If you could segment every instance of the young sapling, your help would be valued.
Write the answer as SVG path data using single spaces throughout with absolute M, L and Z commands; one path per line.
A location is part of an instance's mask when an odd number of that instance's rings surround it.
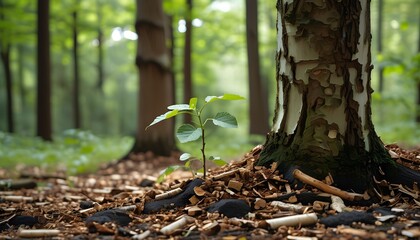
M 179 104 L 168 106 L 169 111 L 155 118 L 154 120 L 146 129 L 162 121 L 176 116 L 182 114 L 190 114 L 197 121 L 194 121 L 190 124 L 183 124 L 176 130 L 176 136 L 181 143 L 192 142 L 201 139 L 201 159 L 198 159 L 202 162 L 203 178 L 206 179 L 206 161 L 209 160 L 214 162 L 218 165 L 223 165 L 226 163 L 218 157 L 214 157 L 212 156 L 207 159 L 205 150 L 206 146 L 205 135 L 206 123 L 211 122 L 217 126 L 224 128 L 237 128 L 238 124 L 236 118 L 227 112 L 219 112 L 212 118 L 203 119 L 203 111 L 207 105 L 213 102 L 221 100 L 228 101 L 246 99 L 241 96 L 234 94 L 225 94 L 221 96 L 207 96 L 204 100 L 204 104 L 200 107 L 197 106 L 198 98 L 191 98 L 188 104 Z M 184 167 L 191 170 L 190 164 L 192 160 L 196 160 L 188 153 L 185 153 L 180 156 L 180 160 L 185 162 Z M 164 176 L 168 175 L 180 167 L 181 166 L 170 166 L 163 171 L 158 179 L 158 182 L 163 180 Z

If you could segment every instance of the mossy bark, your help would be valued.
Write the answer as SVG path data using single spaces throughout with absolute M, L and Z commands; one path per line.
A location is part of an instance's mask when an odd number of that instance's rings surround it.
M 286 174 L 289 169 L 299 168 L 314 177 L 322 179 L 330 173 L 338 186 L 360 192 L 369 188 L 372 174 L 376 172 L 374 167 L 392 162 L 375 131 L 371 119 L 371 96 L 372 90 L 370 86 L 372 65 L 371 66 L 370 4 L 370 0 L 315 0 L 311 1 L 289 0 L 279 0 L 277 4 L 278 13 L 277 100 L 273 128 L 266 141 L 264 149 L 260 156 L 259 164 L 263 165 L 276 161 L 280 163 L 280 167 Z

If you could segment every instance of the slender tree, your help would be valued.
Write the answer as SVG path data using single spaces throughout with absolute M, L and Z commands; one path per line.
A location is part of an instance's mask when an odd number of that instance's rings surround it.
M 165 111 L 167 106 L 173 104 L 173 82 L 171 75 L 169 51 L 166 45 L 165 28 L 165 17 L 162 6 L 162 0 L 149 1 L 145 0 L 137 0 L 137 11 L 135 28 L 139 37 L 137 51 L 136 64 L 139 70 L 140 85 L 139 98 L 138 120 L 136 142 L 132 150 L 134 152 L 152 151 L 157 154 L 164 155 L 168 155 L 176 148 L 174 137 L 174 122 L 170 121 L 159 126 L 152 130 L 145 131 L 146 126 L 152 122 L 155 117 Z
M 417 80 L 417 98 L 416 115 L 416 123 L 420 124 L 420 78 L 415 80 Z M 420 16 L 419 14 L 418 17 L 418 34 L 417 45 L 418 51 L 417 49 L 417 54 L 420 55 Z M 420 15 L 420 4 L 418 4 L 418 7 L 419 13 Z
M 72 13 L 72 21 L 73 19 L 72 28 L 72 33 L 73 47 L 72 51 L 73 57 L 73 109 L 73 120 L 74 128 L 78 129 L 81 128 L 81 119 L 80 96 L 80 84 L 79 61 L 79 55 L 78 51 L 79 47 L 78 40 L 78 25 L 77 0 L 76 3 L 76 7 Z
M 268 98 L 266 88 L 260 73 L 259 49 L 258 34 L 258 0 L 246 0 L 246 34 L 247 44 L 249 91 L 249 102 L 250 128 L 249 130 L 250 134 L 257 134 L 264 135 L 269 131 L 268 118 Z
M 371 117 L 371 97 L 370 76 L 372 68 L 370 50 L 371 39 L 370 18 L 370 0 L 358 0 L 294 1 L 278 0 L 277 5 L 278 14 L 277 97 L 273 129 L 268 136 L 258 164 L 278 163 L 279 168 L 289 180 L 293 181 L 293 174 L 297 168 L 314 177 L 321 179 L 331 174 L 337 186 L 359 192 L 374 189 L 372 175 L 398 183 L 407 183 L 420 182 L 420 174 L 395 164 L 390 158 L 380 139 L 375 132 Z M 370 190 L 370 195 L 375 195 Z
M 6 103 L 7 125 L 7 131 L 11 133 L 15 131 L 14 123 L 13 110 L 13 97 L 12 78 L 11 63 L 10 56 L 11 44 L 11 40 L 8 35 L 3 29 L 0 33 L 4 37 L 1 37 L 0 44 L 0 56 L 2 63 L 4 71 L 5 76 L 6 94 Z M 0 21 L 4 23 L 6 22 L 6 20 L 3 12 L 0 12 Z M 0 0 L 0 7 L 2 10 L 5 6 L 3 0 Z
M 383 17 L 384 1 L 382 0 L 378 0 L 378 9 L 377 28 L 377 48 L 378 54 L 382 54 L 383 48 L 383 43 L 382 45 L 383 39 Z M 378 90 L 381 94 L 382 93 L 384 88 L 384 67 L 380 65 L 378 68 L 379 76 L 379 85 Z
M 97 86 L 101 93 L 102 91 L 103 93 L 103 87 L 105 78 L 104 69 L 104 57 L 103 40 L 102 19 L 102 5 L 100 1 L 101 0 L 97 0 L 96 2 L 97 16 L 98 20 L 97 33 L 98 46 L 97 44 L 98 50 L 98 61 L 97 65 L 98 75 Z
M 186 14 L 185 23 L 186 29 L 185 33 L 184 54 L 183 74 L 184 78 L 183 96 L 183 100 L 187 103 L 192 96 L 193 93 L 192 88 L 192 72 L 191 59 L 192 43 L 191 45 L 192 39 L 192 18 L 193 0 L 186 0 Z M 188 113 L 184 115 L 185 122 L 191 122 L 191 117 Z
M 50 45 L 49 22 L 49 0 L 38 0 L 37 5 L 38 3 L 37 40 L 38 47 L 37 58 L 37 128 L 37 135 L 43 139 L 48 141 L 52 141 L 51 106 L 51 86 L 50 63 Z

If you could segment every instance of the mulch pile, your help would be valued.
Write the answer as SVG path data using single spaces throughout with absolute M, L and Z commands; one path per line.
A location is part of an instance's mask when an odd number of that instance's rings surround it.
M 21 168 L 21 175 L 32 178 L 15 180 L 7 180 L 8 172 L 0 169 L 0 203 L 0 239 L 33 238 L 60 239 L 259 239 L 414 239 L 420 238 L 420 198 L 418 185 L 402 186 L 377 180 L 378 195 L 383 199 L 381 203 L 369 204 L 365 201 L 365 206 L 354 206 L 354 202 L 345 200 L 319 190 L 309 185 L 295 186 L 283 179 L 274 165 L 268 168 L 255 165 L 262 147 L 258 146 L 240 159 L 220 168 L 211 169 L 206 179 L 192 179 L 191 172 L 179 171 L 172 174 L 161 184 L 155 184 L 156 177 L 161 169 L 169 165 L 178 164 L 177 154 L 167 158 L 154 156 L 150 153 L 131 155 L 129 159 L 110 164 L 94 174 L 78 176 L 46 175 L 36 168 Z M 388 145 L 388 149 L 395 160 L 413 169 L 420 170 L 420 151 L 409 151 L 401 149 L 395 145 Z M 329 178 L 322 181 L 331 184 L 334 180 Z

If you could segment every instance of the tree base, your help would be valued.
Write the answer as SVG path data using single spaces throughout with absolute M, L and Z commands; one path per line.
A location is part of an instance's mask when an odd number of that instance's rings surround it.
M 334 181 L 333 185 L 341 189 L 358 193 L 362 193 L 366 191 L 372 196 L 374 195 L 373 191 L 374 185 L 373 177 L 386 180 L 392 183 L 411 185 L 415 182 L 420 183 L 420 173 L 397 164 L 393 161 L 379 139 L 376 135 L 372 136 L 371 152 L 355 147 L 343 147 L 337 156 L 331 156 L 318 152 L 300 149 L 299 145 L 295 144 L 284 134 L 274 133 L 270 133 L 267 138 L 264 148 L 260 155 L 258 165 L 268 165 L 274 162 L 278 162 L 278 168 L 286 180 L 298 187 L 303 184 L 293 178 L 293 170 L 298 169 L 311 176 L 320 180 L 324 180 L 326 176 L 331 175 Z

